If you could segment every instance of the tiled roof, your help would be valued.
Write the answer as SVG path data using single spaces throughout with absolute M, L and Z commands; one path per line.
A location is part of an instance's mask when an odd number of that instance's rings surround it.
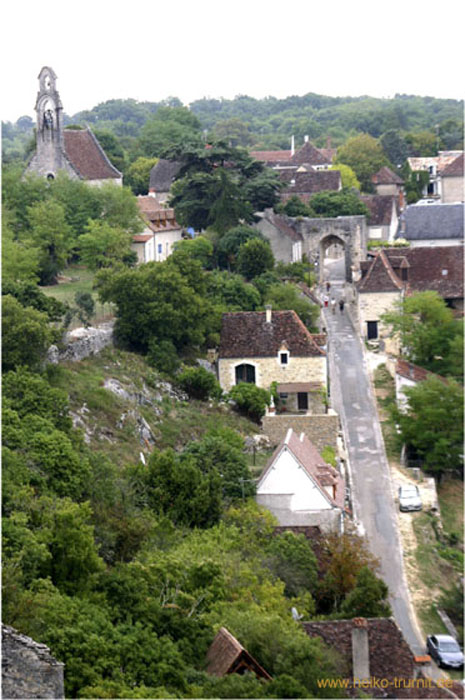
M 414 656 L 393 618 L 373 618 L 366 620 L 369 652 L 369 669 L 371 678 L 386 679 L 393 684 L 396 679 L 414 679 Z M 352 679 L 354 675 L 352 656 L 352 631 L 356 625 L 359 618 L 352 620 L 339 620 L 301 623 L 305 631 L 311 638 L 320 638 L 330 647 L 335 649 L 341 656 L 345 664 L 344 678 Z M 370 697 L 377 697 L 376 687 L 370 687 Z M 380 694 L 386 698 L 386 691 L 380 690 Z
M 150 172 L 149 189 L 158 193 L 163 192 L 169 192 L 170 188 L 181 168 L 181 163 L 176 161 L 171 161 L 164 159 L 160 159 L 156 165 L 152 168 Z
M 369 224 L 371 226 L 388 226 L 391 224 L 393 212 L 393 202 L 395 206 L 398 198 L 393 195 L 364 195 L 359 197 L 368 208 L 370 213 Z
M 149 228 L 156 233 L 161 231 L 176 230 L 182 230 L 175 218 L 174 208 L 165 208 L 159 204 L 155 197 L 149 196 L 138 196 L 137 201 L 139 209 Z
M 122 175 L 111 163 L 98 142 L 96 138 L 89 129 L 83 130 L 65 129 L 63 133 L 64 141 L 64 149 L 68 159 L 79 175 L 86 180 L 114 179 L 121 178 Z
M 372 176 L 372 182 L 375 184 L 403 184 L 404 182 L 400 177 L 389 168 L 387 166 L 383 166 L 379 171 Z
M 366 274 L 356 285 L 359 293 L 388 292 L 398 292 L 403 288 L 403 284 L 394 272 L 390 263 L 385 254 L 385 250 L 380 250 L 372 262 Z
M 292 164 L 299 164 L 322 165 L 330 163 L 325 155 L 308 141 L 294 154 L 290 160 Z
M 292 154 L 291 151 L 283 150 L 285 151 L 254 151 L 250 152 L 250 156 L 255 159 L 261 161 L 268 163 L 274 163 L 286 161 L 290 160 Z
M 332 163 L 334 158 L 335 157 L 337 153 L 337 149 L 335 148 L 320 148 L 318 149 L 323 156 L 326 160 L 327 163 Z
M 432 166 L 436 166 L 437 172 L 442 173 L 446 167 L 454 161 L 462 152 L 460 151 L 440 151 L 438 156 L 430 157 L 411 157 L 407 158 L 410 168 L 414 171 L 428 170 Z
M 407 294 L 429 290 L 437 291 L 440 296 L 445 299 L 463 298 L 464 272 L 464 249 L 462 245 L 453 246 L 417 247 L 401 249 L 401 255 L 408 264 L 407 285 Z M 391 248 L 383 250 L 396 273 L 399 263 L 399 249 Z
M 328 170 L 300 172 L 289 170 L 279 172 L 280 179 L 287 185 L 282 192 L 282 199 L 287 199 L 293 195 L 299 196 L 302 199 L 318 192 L 329 190 L 339 190 L 341 186 L 341 179 L 340 172 L 335 170 Z
M 378 292 L 397 291 L 405 287 L 407 295 L 427 290 L 435 291 L 444 299 L 463 299 L 464 267 L 464 251 L 463 246 L 431 246 L 407 248 L 388 248 L 378 252 L 373 261 L 364 261 L 361 265 L 362 271 L 368 270 L 357 284 L 358 292 Z M 406 279 L 403 279 L 402 268 L 407 270 Z
M 240 672 L 247 670 L 253 671 L 259 677 L 270 681 L 271 677 L 226 628 L 222 627 L 218 632 L 213 641 L 207 653 L 207 673 L 220 677 L 229 673 Z
M 398 359 L 396 363 L 396 374 L 416 382 L 424 381 L 430 377 L 437 377 L 439 376 L 406 360 Z M 444 381 L 448 381 L 445 378 L 441 377 Z
M 325 462 L 312 442 L 303 433 L 299 436 L 291 429 L 289 429 L 283 442 L 278 446 L 262 472 L 257 486 L 257 490 L 271 468 L 279 454 L 284 448 L 290 451 L 294 456 L 314 483 L 318 486 L 325 497 L 333 506 L 343 509 L 345 496 L 344 489 L 344 482 L 338 471 L 330 465 Z M 329 486 L 334 488 L 334 497 L 330 496 L 324 487 Z
M 325 356 L 325 352 L 321 349 L 294 310 L 284 310 L 282 311 L 272 311 L 271 322 L 266 323 L 266 312 L 231 312 L 223 314 L 220 341 L 219 358 L 236 358 L 275 357 L 285 341 L 291 356 L 299 357 L 318 357 Z
M 442 170 L 442 177 L 464 177 L 464 155 L 463 153 L 456 158 L 448 165 Z
M 133 234 L 132 242 L 135 243 L 145 243 L 153 238 L 153 234 L 135 234 L 134 236 Z
M 397 236 L 410 240 L 458 239 L 463 240 L 464 232 L 464 204 L 459 203 L 457 204 L 438 204 L 412 205 L 408 206 L 401 216 L 402 224 Z

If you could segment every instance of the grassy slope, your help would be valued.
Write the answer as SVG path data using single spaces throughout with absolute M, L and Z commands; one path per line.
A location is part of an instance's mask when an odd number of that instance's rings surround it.
M 87 426 L 92 430 L 91 445 L 120 464 L 138 460 L 140 451 L 148 453 L 148 448 L 140 442 L 135 418 L 131 415 L 121 424 L 121 414 L 135 411 L 147 421 L 155 438 L 155 448 L 160 449 L 171 448 L 180 449 L 189 442 L 202 436 L 207 430 L 220 427 L 230 427 L 245 436 L 260 431 L 257 425 L 233 412 L 227 405 L 195 401 L 179 401 L 170 397 L 166 390 L 154 388 L 161 377 L 147 365 L 144 358 L 136 354 L 114 349 L 107 349 L 97 355 L 76 363 L 67 363 L 51 370 L 51 382 L 69 392 L 71 412 L 81 411 L 84 403 L 89 411 L 81 414 Z M 141 392 L 144 386 L 155 398 L 153 406 L 139 404 L 121 399 L 103 386 L 105 381 L 111 378 L 118 380 L 129 392 Z

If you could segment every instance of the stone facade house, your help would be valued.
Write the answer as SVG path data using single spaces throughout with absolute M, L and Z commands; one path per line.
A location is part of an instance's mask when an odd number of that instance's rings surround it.
M 56 88 L 56 75 L 50 67 L 43 67 L 39 75 L 39 89 L 35 107 L 37 124 L 36 149 L 26 168 L 26 174 L 35 173 L 48 179 L 54 179 L 59 172 L 65 172 L 71 179 L 81 179 L 92 185 L 100 185 L 109 181 L 122 186 L 122 174 L 113 166 L 90 129 L 64 129 L 62 114 L 63 109 L 59 94 Z
M 303 235 L 295 229 L 295 219 L 284 215 L 278 215 L 272 209 L 268 209 L 264 212 L 257 215 L 261 218 L 255 226 L 270 243 L 275 260 L 286 263 L 299 262 L 302 260 Z
M 425 186 L 422 193 L 423 197 L 435 199 L 439 201 L 443 201 L 442 185 L 441 174 L 454 160 L 464 152 L 462 151 L 439 151 L 437 156 L 431 157 L 411 157 L 407 159 L 410 167 L 413 172 L 423 171 L 429 173 L 429 181 Z
M 150 171 L 149 190 L 149 195 L 155 198 L 159 205 L 164 205 L 167 201 L 170 194 L 170 189 L 178 174 L 181 168 L 181 163 L 176 161 L 171 161 L 164 159 L 160 159 Z
M 183 229 L 176 221 L 174 210 L 160 206 L 155 197 L 150 196 L 138 196 L 137 201 L 140 212 L 146 226 L 141 234 L 134 235 L 131 247 L 138 255 L 138 264 L 155 261 L 160 262 L 167 259 L 173 251 L 174 244 L 182 239 Z
M 372 182 L 375 187 L 377 194 L 383 196 L 392 195 L 398 197 L 400 207 L 403 208 L 404 202 L 404 192 L 403 187 L 404 183 L 403 179 L 386 166 L 383 166 L 379 171 L 372 176 Z
M 271 676 L 267 672 L 249 653 L 231 633 L 226 628 L 222 627 L 218 632 L 207 652 L 207 665 L 206 670 L 208 674 L 220 677 L 233 673 L 242 674 L 246 672 L 253 673 L 258 679 L 271 680 Z
M 464 184 L 464 154 L 462 153 L 443 169 L 440 175 L 441 202 L 445 204 L 450 203 L 464 202 L 465 189 Z
M 400 217 L 397 237 L 408 241 L 411 247 L 423 246 L 455 246 L 463 242 L 464 236 L 464 219 L 465 207 L 464 203 L 444 204 L 425 204 L 419 203 L 407 207 Z
M 371 240 L 379 240 L 393 242 L 398 229 L 399 213 L 398 197 L 394 195 L 377 195 L 365 195 L 361 196 L 362 202 L 368 207 L 370 214 L 368 222 L 368 238 Z
M 318 527 L 323 531 L 342 532 L 342 517 L 344 509 L 345 487 L 344 480 L 337 470 L 325 462 L 312 442 L 302 433 L 298 435 L 290 427 L 283 441 L 277 448 L 262 472 L 257 487 L 256 497 L 257 503 L 265 507 L 273 513 L 278 520 L 280 526 L 311 526 Z
M 232 312 L 223 314 L 218 359 L 218 375 L 221 388 L 225 391 L 242 382 L 248 382 L 269 390 L 273 382 L 277 382 L 277 389 L 281 399 L 287 403 L 287 410 L 305 413 L 310 412 L 320 412 L 327 381 L 326 353 L 322 346 L 324 339 L 321 335 L 311 335 L 294 310 L 272 311 L 269 306 L 265 312 Z
M 64 698 L 64 664 L 53 658 L 47 646 L 36 642 L 29 637 L 20 633 L 10 626 L 2 625 L 2 697 L 10 699 L 17 698 L 31 699 L 36 698 Z
M 397 344 L 391 337 L 390 329 L 384 325 L 381 319 L 382 314 L 395 309 L 395 304 L 406 296 L 428 290 L 435 291 L 446 301 L 447 305 L 459 312 L 463 311 L 463 246 L 445 246 L 432 249 L 427 247 L 409 248 L 387 248 L 377 253 L 374 258 L 362 263 L 362 277 L 356 286 L 358 298 L 358 308 L 361 336 L 369 340 L 381 340 L 388 352 L 397 353 Z

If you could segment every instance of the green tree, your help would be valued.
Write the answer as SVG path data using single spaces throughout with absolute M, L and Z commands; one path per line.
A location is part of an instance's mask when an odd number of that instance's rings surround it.
M 288 597 L 298 596 L 301 591 L 315 592 L 318 578 L 317 561 L 308 541 L 303 534 L 297 535 L 290 531 L 274 536 L 266 549 L 267 558 L 267 565 L 286 585 L 285 592 Z
M 361 185 L 362 191 L 369 192 L 373 192 L 373 186 L 370 178 L 383 166 L 389 166 L 389 162 L 382 148 L 377 141 L 367 133 L 363 133 L 351 138 L 342 146 L 338 148 L 336 159 L 336 163 L 342 163 L 351 167 L 355 174 Z
M 212 133 L 213 140 L 218 141 L 223 141 L 234 147 L 240 146 L 245 147 L 250 146 L 253 142 L 253 137 L 250 132 L 249 125 L 243 122 L 238 117 L 232 117 L 232 118 L 219 121 L 215 124 Z
M 105 129 L 94 129 L 93 132 L 103 150 L 115 168 L 121 172 L 124 172 L 126 167 L 126 158 L 124 150 L 117 136 L 109 130 Z
M 46 353 L 53 340 L 53 332 L 49 325 L 49 319 L 47 315 L 32 308 L 22 306 L 19 301 L 10 295 L 4 295 L 2 299 L 2 349 L 3 371 L 13 370 L 22 365 L 34 370 L 38 369 L 45 358 Z
M 204 236 L 198 236 L 193 239 L 186 239 L 179 241 L 174 244 L 174 250 L 172 254 L 172 262 L 177 263 L 187 259 L 199 261 L 203 268 L 206 269 L 210 268 L 212 264 L 213 254 L 214 251 L 212 242 Z
M 271 304 L 273 309 L 278 310 L 294 310 L 310 331 L 317 332 L 317 323 L 320 312 L 319 308 L 316 304 L 312 304 L 300 295 L 296 287 L 291 284 L 280 284 L 273 284 L 268 287 L 265 298 L 265 303 Z
M 405 298 L 397 304 L 395 310 L 382 315 L 383 322 L 390 325 L 394 333 L 398 333 L 403 353 L 410 361 L 433 372 L 446 373 L 453 371 L 456 364 L 455 360 L 457 336 L 462 334 L 462 324 L 454 319 L 453 313 L 446 305 L 443 299 L 435 291 L 427 291 L 417 293 Z M 453 353 L 450 360 L 449 353 Z
M 218 305 L 228 311 L 251 311 L 256 310 L 261 303 L 260 293 L 252 284 L 246 283 L 242 277 L 238 275 L 224 271 L 213 271 L 208 275 L 207 282 L 207 295 L 212 304 Z
M 417 132 L 405 133 L 405 139 L 408 145 L 409 151 L 407 155 L 415 157 L 425 157 L 436 156 L 438 149 L 437 137 L 432 131 L 421 131 Z
M 258 423 L 266 412 L 266 406 L 269 405 L 271 398 L 270 393 L 264 389 L 260 388 L 253 384 L 245 383 L 239 383 L 230 390 L 230 397 L 235 403 L 239 411 L 243 413 Z
M 404 164 L 409 154 L 409 149 L 407 141 L 400 131 L 392 128 L 381 135 L 379 142 L 386 156 L 392 165 L 399 167 Z
M 71 232 L 66 220 L 64 207 L 57 202 L 41 202 L 27 209 L 31 230 L 31 242 L 39 251 L 39 267 L 40 283 L 44 285 L 56 284 L 58 275 L 66 264 L 71 246 Z
M 389 591 L 385 583 L 379 578 L 366 566 L 360 569 L 356 578 L 355 586 L 346 597 L 341 606 L 341 614 L 342 618 L 363 617 L 368 618 L 389 617 L 393 614 L 387 599 Z
M 267 240 L 253 239 L 241 245 L 237 259 L 237 269 L 246 279 L 250 280 L 260 275 L 274 267 L 274 257 L 270 245 Z
M 285 204 L 280 203 L 274 207 L 278 213 L 283 213 L 290 217 L 315 217 L 316 215 L 313 209 L 305 203 L 296 195 L 292 195 L 286 202 Z
M 144 224 L 141 218 L 136 198 L 128 187 L 120 187 L 113 183 L 109 183 L 103 185 L 97 189 L 97 194 L 100 204 L 102 212 L 102 217 L 107 224 L 116 228 L 123 229 L 129 233 L 134 234 L 140 233 L 144 228 Z
M 50 195 L 52 199 L 60 204 L 64 209 L 66 222 L 70 228 L 71 235 L 74 247 L 77 242 L 79 237 L 84 231 L 90 219 L 98 219 L 102 212 L 102 206 L 97 189 L 84 181 L 78 180 L 74 180 L 64 173 L 60 172 L 50 185 Z
M 368 215 L 369 211 L 366 205 L 362 202 L 357 193 L 349 190 L 343 190 L 339 191 L 324 191 L 317 193 L 311 197 L 309 204 L 317 216 L 333 218 L 339 216 Z
M 343 163 L 330 166 L 329 170 L 336 170 L 340 172 L 341 177 L 341 181 L 343 189 L 355 189 L 360 191 L 361 187 L 360 183 L 351 167 Z
M 231 228 L 223 235 L 219 239 L 217 243 L 218 263 L 221 268 L 227 268 L 234 271 L 236 265 L 237 257 L 241 245 L 255 238 L 264 240 L 262 234 L 256 229 L 242 224 Z
M 200 123 L 193 113 L 185 107 L 161 107 L 142 127 L 138 140 L 138 145 L 142 155 L 148 158 L 159 157 L 168 157 L 173 160 L 182 153 L 185 148 L 191 147 L 200 148 L 202 144 L 202 136 Z
M 205 401 L 210 398 L 218 398 L 221 393 L 221 389 L 216 379 L 214 374 L 202 367 L 187 367 L 177 376 L 177 380 L 182 389 L 192 398 Z
M 104 221 L 90 220 L 86 228 L 86 232 L 79 239 L 79 251 L 81 259 L 91 271 L 106 267 L 111 267 L 119 262 L 134 264 L 134 257 L 131 253 L 132 234 L 122 228 L 111 225 Z
M 134 194 L 135 195 L 146 195 L 148 191 L 150 179 L 150 173 L 152 169 L 158 162 L 160 158 L 149 158 L 141 156 L 130 164 L 125 173 L 124 180 L 125 185 L 129 186 Z
M 416 453 L 422 461 L 425 470 L 434 474 L 440 480 L 445 471 L 463 472 L 463 389 L 458 383 L 452 380 L 445 382 L 436 377 L 431 377 L 414 386 L 406 388 L 407 405 L 405 410 L 393 409 L 393 418 L 398 426 L 402 441 L 408 446 L 413 447 Z
M 78 316 L 81 322 L 84 323 L 85 327 L 88 327 L 93 316 L 95 312 L 95 304 L 94 300 L 92 296 L 89 292 L 77 292 L 75 295 L 75 302 L 78 309 Z
M 39 249 L 32 246 L 16 240 L 13 227 L 14 217 L 13 213 L 4 206 L 2 210 L 2 282 L 16 282 L 20 280 L 29 280 L 35 282 L 39 280 Z

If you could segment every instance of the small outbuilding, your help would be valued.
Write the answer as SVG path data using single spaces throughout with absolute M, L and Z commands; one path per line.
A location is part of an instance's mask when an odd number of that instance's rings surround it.
M 271 676 L 267 672 L 248 652 L 226 628 L 222 627 L 218 632 L 213 641 L 207 653 L 207 673 L 215 676 L 222 677 L 228 674 L 235 673 L 242 674 L 246 672 L 254 673 L 256 677 L 260 679 L 271 680 Z

